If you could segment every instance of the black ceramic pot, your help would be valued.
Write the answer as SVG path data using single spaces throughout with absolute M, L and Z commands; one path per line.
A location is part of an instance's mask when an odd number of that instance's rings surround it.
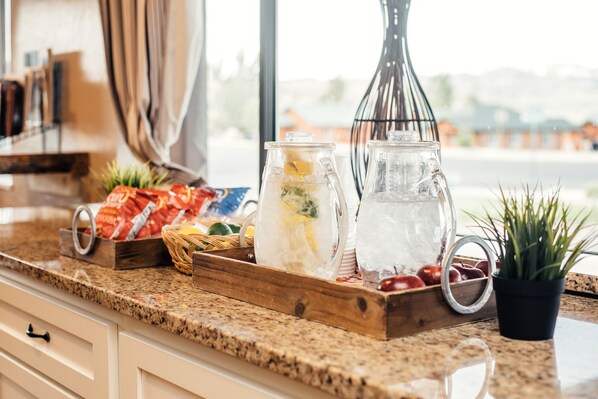
M 543 340 L 552 338 L 553 336 L 560 303 L 560 295 L 564 292 L 566 279 L 547 281 L 529 281 L 505 279 L 493 274 L 493 286 L 495 291 L 500 334 L 508 338 L 523 340 Z

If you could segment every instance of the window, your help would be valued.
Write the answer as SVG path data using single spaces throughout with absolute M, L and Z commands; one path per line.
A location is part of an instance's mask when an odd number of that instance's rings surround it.
M 516 188 L 541 182 L 546 190 L 560 183 L 564 199 L 578 209 L 584 207 L 593 211 L 592 222 L 598 222 L 598 176 L 594 172 L 598 166 L 598 53 L 588 52 L 595 36 L 591 16 L 598 12 L 598 6 L 583 0 L 572 0 L 564 10 L 559 0 L 486 2 L 429 0 L 412 1 L 409 19 L 409 46 L 414 67 L 435 112 L 440 128 L 443 168 L 448 178 L 459 215 L 459 233 L 468 233 L 470 222 L 463 211 L 478 213 L 499 187 Z M 318 139 L 335 141 L 340 154 L 347 151 L 350 130 L 357 107 L 375 70 L 382 41 L 380 8 L 377 2 L 331 0 L 324 2 L 313 0 L 298 2 L 279 0 L 278 29 L 279 100 L 278 104 L 279 140 L 290 130 L 311 130 Z
M 514 132 L 510 132 L 510 148 L 516 149 L 520 149 L 523 148 L 524 138 L 524 133 L 519 131 L 512 131 Z
M 278 82 L 279 140 L 289 131 L 297 130 L 313 132 L 317 141 L 331 141 L 337 144 L 337 153 L 349 156 L 349 142 L 352 124 L 358 106 L 378 63 L 382 38 L 380 6 L 376 1 L 346 0 L 307 0 L 299 2 L 284 0 L 279 0 L 278 21 L 278 50 L 279 78 Z
M 555 139 L 556 133 L 551 131 L 548 131 L 541 133 L 541 138 L 542 142 L 541 143 L 541 147 L 547 149 L 554 149 L 555 145 Z
M 570 1 L 565 10 L 558 0 L 518 2 L 514 0 L 478 3 L 464 0 L 445 2 L 437 0 L 423 0 L 412 3 L 409 25 L 412 60 L 434 110 L 442 109 L 442 116 L 457 127 L 457 136 L 479 125 L 486 127 L 487 148 L 479 148 L 474 140 L 469 148 L 443 147 L 444 170 L 449 180 L 457 209 L 477 212 L 482 204 L 491 199 L 499 183 L 508 188 L 516 188 L 525 183 L 532 185 L 539 181 L 546 189 L 561 183 L 564 198 L 578 209 L 585 207 L 593 210 L 593 222 L 598 221 L 598 204 L 593 187 L 598 187 L 598 176 L 588 171 L 598 169 L 598 153 L 591 150 L 591 127 L 598 124 L 598 55 L 586 52 L 596 34 L 590 26 L 590 15 L 598 11 L 597 6 L 581 0 Z M 443 29 L 441 35 L 429 30 L 431 26 L 441 26 L 450 20 L 450 29 Z M 460 211 L 460 232 L 467 232 L 468 221 Z M 450 84 L 440 91 L 437 82 L 440 75 Z M 467 114 L 475 103 L 475 114 Z M 557 31 L 552 27 L 556 24 L 563 28 Z M 503 29 L 507 20 L 510 29 Z M 448 92 L 451 103 L 446 102 Z M 582 129 L 587 122 L 589 129 Z
M 207 107 L 208 131 L 208 182 L 217 187 L 247 186 L 252 188 L 251 197 L 257 197 L 259 161 L 259 55 L 260 45 L 259 40 L 260 0 L 235 0 L 224 2 L 217 0 L 207 0 L 206 5 Z
M 9 71 L 10 67 L 11 48 L 10 44 L 11 38 L 11 27 L 10 23 L 11 19 L 11 13 L 10 0 L 0 0 L 0 78 Z
M 589 17 L 596 6 L 577 0 L 566 9 L 588 23 L 578 24 L 574 18 L 564 18 L 561 4 L 558 0 L 526 2 L 522 9 L 516 0 L 479 4 L 469 1 L 420 0 L 412 3 L 409 19 L 409 43 L 414 66 L 440 123 L 447 119 L 456 129 L 453 147 L 468 147 L 474 159 L 478 146 L 495 148 L 484 155 L 505 168 L 494 173 L 488 167 L 474 168 L 488 174 L 485 179 L 460 167 L 445 172 L 459 176 L 455 191 L 465 186 L 485 191 L 484 184 L 505 180 L 509 186 L 541 180 L 551 185 L 557 181 L 559 173 L 553 170 L 549 173 L 527 173 L 534 161 L 528 150 L 538 150 L 541 128 L 558 120 L 567 128 L 558 132 L 568 150 L 583 151 L 585 138 L 576 133 L 586 121 L 598 121 L 598 82 L 594 71 L 598 66 L 598 55 L 586 52 L 595 37 Z M 380 13 L 378 2 L 346 1 L 341 0 L 296 2 L 279 0 L 278 56 L 279 72 L 279 139 L 289 130 L 312 130 L 318 138 L 329 138 L 336 141 L 340 150 L 344 150 L 356 108 L 374 72 L 381 48 Z M 576 177 L 563 174 L 561 180 L 564 188 L 581 188 Z M 449 159 L 463 156 L 446 145 L 442 156 Z M 560 33 L 554 29 L 553 22 L 571 27 Z M 517 156 L 501 157 L 510 150 L 522 151 Z M 510 30 L 504 31 L 503 21 L 510 21 Z M 542 16 L 537 13 L 537 7 L 543 7 Z M 523 174 L 510 171 L 521 170 Z
M 495 130 L 492 130 L 488 129 L 485 133 L 487 139 L 486 143 L 486 147 L 499 147 L 500 145 L 501 137 L 501 133 Z

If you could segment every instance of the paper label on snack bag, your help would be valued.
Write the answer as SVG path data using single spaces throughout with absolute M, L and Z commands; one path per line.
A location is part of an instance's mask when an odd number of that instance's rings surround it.
M 216 192 L 216 196 L 208 208 L 208 212 L 212 212 L 224 216 L 232 215 L 239 207 L 249 190 L 249 187 L 223 188 L 215 188 L 209 187 L 209 189 Z
M 172 225 L 176 225 L 177 224 L 182 220 L 184 216 L 186 211 L 184 210 L 180 210 L 176 217 L 173 220 L 170 224 Z
M 153 202 L 149 202 L 141 213 L 135 216 L 132 220 L 133 225 L 130 230 L 125 239 L 126 240 L 130 240 L 134 239 L 137 235 L 140 229 L 144 226 L 152 211 L 156 206 Z

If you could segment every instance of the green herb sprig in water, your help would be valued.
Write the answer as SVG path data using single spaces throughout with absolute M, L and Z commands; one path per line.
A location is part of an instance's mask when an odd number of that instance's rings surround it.
M 572 215 L 571 206 L 563 204 L 559 198 L 560 188 L 556 189 L 552 195 L 544 196 L 542 191 L 525 186 L 520 197 L 514 193 L 505 193 L 501 186 L 498 196 L 499 202 L 493 209 L 499 216 L 492 216 L 487 209 L 482 217 L 467 213 L 482 230 L 488 239 L 495 240 L 497 244 L 496 253 L 500 266 L 499 277 L 508 279 L 538 281 L 554 280 L 564 278 L 571 268 L 583 258 L 583 252 L 591 247 L 598 236 L 598 232 L 594 231 L 574 242 L 585 227 L 590 213 L 581 211 Z
M 318 219 L 318 204 L 306 190 L 295 186 L 285 185 L 282 188 L 281 195 L 282 201 L 295 210 L 297 214 L 308 217 L 312 219 Z

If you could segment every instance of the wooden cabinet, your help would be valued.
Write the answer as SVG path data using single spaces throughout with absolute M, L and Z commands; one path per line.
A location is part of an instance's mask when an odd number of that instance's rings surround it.
M 0 351 L 0 399 L 75 399 L 80 397 L 70 393 L 12 357 Z
M 119 355 L 120 393 L 121 398 L 155 399 L 169 397 L 187 399 L 220 398 L 244 398 L 248 399 L 275 398 L 281 396 L 242 377 L 231 372 L 149 340 L 136 334 L 124 332 L 119 335 L 120 351 Z
M 152 399 L 175 398 L 179 399 L 260 398 L 331 398 L 328 394 L 270 371 L 138 321 L 126 317 L 28 278 L 0 269 L 0 399 L 38 398 L 42 399 L 69 398 L 110 399 Z M 27 335 L 26 331 L 30 323 L 34 334 L 49 334 L 49 341 Z
M 237 398 L 292 398 L 329 399 L 333 397 L 322 391 L 234 357 L 192 342 L 188 340 L 132 319 L 126 318 L 123 324 L 123 330 L 119 334 L 119 366 L 120 398 L 152 399 L 157 398 L 200 398 L 204 399 Z
M 110 370 L 117 368 L 117 328 L 115 324 L 101 319 L 87 312 L 43 294 L 34 291 L 9 280 L 0 278 L 0 349 L 80 396 L 91 399 L 115 398 L 117 390 L 116 378 L 110 378 Z

